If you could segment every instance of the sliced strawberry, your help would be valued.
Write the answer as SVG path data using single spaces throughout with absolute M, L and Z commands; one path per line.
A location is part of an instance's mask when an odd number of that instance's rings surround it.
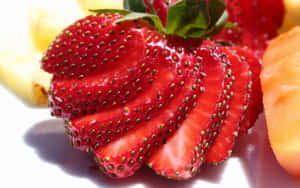
M 157 65 L 172 63 L 163 56 L 162 46 L 165 42 L 161 34 L 153 30 L 144 21 L 131 21 L 114 24 L 112 21 L 116 20 L 120 16 L 109 14 L 88 17 L 75 23 L 64 31 L 67 35 L 59 36 L 54 43 L 60 43 L 49 49 L 43 59 L 42 64 L 44 69 L 49 72 L 53 72 L 55 76 L 51 85 L 49 104 L 52 109 L 53 115 L 69 120 L 97 112 L 103 109 L 110 109 L 116 106 L 124 105 L 149 87 L 154 80 Z M 71 54 L 61 52 L 66 49 L 70 50 Z M 58 63 L 64 61 L 61 59 L 65 59 L 67 63 Z M 98 35 L 103 32 L 107 34 Z M 75 31 L 76 34 L 69 34 Z M 85 58 L 80 56 L 84 54 Z
M 183 85 L 186 75 L 186 71 L 189 70 L 188 66 L 191 66 L 191 62 L 186 59 L 186 55 L 189 50 L 186 46 L 194 45 L 199 42 L 195 40 L 190 41 L 177 39 L 176 37 L 170 37 L 163 43 L 163 41 L 157 43 L 157 47 L 164 44 L 164 51 L 157 50 L 155 62 L 158 67 L 155 74 L 156 78 L 149 89 L 144 91 L 133 100 L 129 102 L 121 108 L 114 108 L 110 110 L 104 111 L 73 120 L 67 131 L 71 137 L 74 146 L 82 150 L 94 150 L 103 145 L 108 143 L 121 136 L 129 130 L 138 125 L 153 118 L 159 111 L 171 102 L 172 98 L 176 96 Z M 155 37 L 151 37 L 149 41 L 154 46 L 156 45 L 155 41 Z M 195 65 L 199 66 L 199 62 Z M 197 67 L 192 68 L 198 69 Z
M 90 74 L 109 71 L 115 67 L 118 67 L 122 64 L 132 64 L 132 61 L 143 61 L 147 47 L 146 42 L 147 32 L 149 32 L 149 27 L 142 27 L 145 26 L 144 21 L 138 22 L 129 21 L 117 24 L 113 22 L 121 16 L 117 14 L 100 14 L 102 15 L 89 16 L 76 22 L 64 30 L 49 47 L 45 55 L 42 60 L 42 68 L 46 71 L 55 75 L 66 77 L 77 77 L 81 79 Z
M 226 107 L 228 110 L 228 101 L 226 96 L 230 97 L 230 90 L 232 83 L 230 80 L 230 72 L 226 72 L 226 64 L 223 64 L 222 58 L 218 56 L 217 52 L 213 50 L 213 44 L 209 42 L 209 45 L 204 45 L 200 48 L 198 48 L 196 57 L 204 60 L 201 64 L 203 72 L 207 75 L 203 80 L 203 86 L 206 90 L 197 99 L 196 106 L 188 115 L 187 119 L 183 121 L 180 127 L 173 136 L 168 139 L 166 144 L 157 149 L 150 157 L 147 161 L 149 167 L 153 168 L 156 173 L 170 178 L 179 179 L 184 179 L 189 178 L 196 173 L 197 169 L 205 160 L 205 153 L 214 140 L 214 138 L 218 133 L 219 128 L 222 123 L 226 115 Z
M 226 159 L 231 155 L 235 140 L 238 135 L 239 128 L 241 123 L 245 116 L 249 101 L 250 97 L 251 88 L 249 87 L 252 85 L 250 68 L 247 62 L 241 60 L 240 56 L 237 55 L 231 51 L 231 48 L 225 48 L 225 47 L 221 49 L 226 55 L 230 63 L 230 68 L 232 71 L 232 76 L 234 84 L 232 88 L 234 95 L 231 99 L 230 109 L 227 114 L 227 116 L 214 143 L 208 151 L 206 155 L 206 163 L 211 163 L 216 164 L 221 162 Z
M 192 74 L 186 82 L 178 95 L 173 99 L 171 103 L 152 119 L 148 122 L 143 123 L 141 126 L 135 128 L 127 133 L 122 137 L 104 147 L 97 150 L 95 154 L 100 167 L 106 174 L 116 178 L 123 178 L 131 175 L 141 167 L 146 157 L 150 155 L 153 150 L 163 144 L 169 136 L 173 134 L 180 126 L 180 124 L 186 116 L 189 111 L 193 108 L 193 104 L 198 96 L 201 84 L 201 79 L 196 77 L 194 73 Z M 200 74 L 198 74 L 199 78 Z
M 115 67 L 115 70 L 92 75 L 79 80 L 76 78 L 63 78 L 55 75 L 51 84 L 51 94 L 49 98 L 49 104 L 54 115 L 58 117 L 62 117 L 66 119 L 73 119 L 88 114 L 92 114 L 104 109 L 110 109 L 113 107 L 123 105 L 134 98 L 140 93 L 149 88 L 156 78 L 155 74 L 156 72 L 154 61 L 149 59 L 146 64 L 141 61 L 130 61 L 130 63 L 125 62 L 120 64 L 119 67 Z
M 112 141 L 116 138 L 121 136 L 129 130 L 145 121 L 149 121 L 158 112 L 166 106 L 178 93 L 184 83 L 185 75 L 185 71 L 182 69 L 172 69 L 170 67 L 160 66 L 157 72 L 157 78 L 149 90 L 143 92 L 134 100 L 125 105 L 123 108 L 118 108 L 101 112 L 74 120 L 70 128 L 70 132 L 72 133 L 74 143 L 82 143 L 79 148 L 85 150 L 88 148 L 93 150 L 103 145 Z M 183 70 L 179 72 L 175 70 Z
M 241 127 L 239 133 L 240 136 L 243 135 L 248 132 L 248 128 L 249 130 L 255 123 L 258 117 L 259 113 L 263 112 L 262 111 L 262 93 L 260 81 L 259 76 L 262 68 L 260 60 L 259 60 L 251 50 L 244 48 L 239 47 L 235 46 L 237 47 L 232 47 L 232 50 L 237 53 L 237 55 L 241 57 L 241 60 L 246 62 L 250 65 L 250 69 L 252 73 L 252 82 L 251 95 L 249 104 L 248 109 L 246 113 L 245 118 L 241 125 Z

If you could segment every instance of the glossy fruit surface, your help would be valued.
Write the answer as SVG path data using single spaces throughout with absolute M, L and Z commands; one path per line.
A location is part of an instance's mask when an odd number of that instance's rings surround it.
M 297 27 L 289 32 L 280 36 L 271 42 L 269 47 L 264 57 L 263 66 L 263 70 L 261 75 L 261 79 L 263 91 L 263 99 L 267 123 L 268 133 L 271 145 L 277 159 L 283 168 L 284 168 L 291 174 L 300 178 L 300 162 L 299 158 L 300 152 L 300 140 L 299 136 L 300 132 L 300 99 L 300 42 L 300 28 Z

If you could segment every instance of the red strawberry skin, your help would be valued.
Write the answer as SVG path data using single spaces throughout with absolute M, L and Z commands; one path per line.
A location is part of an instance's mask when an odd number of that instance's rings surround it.
M 206 155 L 206 163 L 211 163 L 216 164 L 221 162 L 228 158 L 231 154 L 234 146 L 235 140 L 238 135 L 239 130 L 241 124 L 245 117 L 249 102 L 251 91 L 251 77 L 252 73 L 249 66 L 247 62 L 231 50 L 231 48 L 222 47 L 221 49 L 226 55 L 230 63 L 230 68 L 232 72 L 232 76 L 234 84 L 232 88 L 232 92 L 234 92 L 234 96 L 230 98 L 231 102 L 230 109 L 224 122 L 220 129 L 220 133 L 217 135 L 216 139 L 213 144 L 209 149 Z
M 248 109 L 245 115 L 245 118 L 241 124 L 239 132 L 240 137 L 241 136 L 247 133 L 250 128 L 254 125 L 258 117 L 258 116 L 262 111 L 262 93 L 260 81 L 259 76 L 262 68 L 261 63 L 261 61 L 256 57 L 254 52 L 253 51 L 246 48 L 242 48 L 237 46 L 235 46 L 231 48 L 240 58 L 248 63 L 250 67 L 250 69 L 252 73 L 252 81 L 251 94 L 250 101 L 248 107 Z
M 49 47 L 45 55 L 42 60 L 42 68 L 46 71 L 55 75 L 67 77 L 74 77 L 85 76 L 92 73 L 109 69 L 113 66 L 117 66 L 119 62 L 126 60 L 127 49 L 139 49 L 144 46 L 142 45 L 143 41 L 140 33 L 133 30 L 134 29 L 124 31 L 122 26 L 118 26 L 113 22 L 121 17 L 116 14 L 103 14 L 103 16 L 90 16 L 76 22 L 64 30 L 61 35 L 58 36 Z M 136 56 L 134 59 L 139 59 L 142 53 L 141 52 L 132 50 L 131 55 Z M 127 40 L 128 35 L 130 35 L 136 40 Z M 119 49 L 123 45 L 126 50 Z M 132 25 L 132 29 L 136 26 Z
M 136 126 L 143 126 L 143 122 L 149 121 L 153 117 L 167 106 L 178 93 L 181 88 L 179 83 L 185 80 L 183 75 L 177 75 L 177 71 L 170 71 L 170 69 L 164 67 L 157 70 L 157 74 L 159 78 L 153 83 L 152 87 L 142 93 L 134 100 L 121 108 L 118 108 L 101 112 L 73 120 L 69 130 L 72 134 L 72 139 L 74 143 L 82 143 L 76 146 L 82 150 L 95 150 L 100 146 L 107 144 L 117 138 L 121 136 Z
M 165 109 L 149 122 L 147 122 L 143 125 L 130 131 L 122 137 L 110 144 L 96 151 L 96 155 L 99 160 L 100 169 L 104 170 L 105 173 L 113 177 L 120 178 L 126 177 L 131 175 L 140 168 L 145 160 L 151 153 L 154 150 L 163 144 L 167 138 L 171 136 L 179 127 L 184 118 L 189 112 L 193 108 L 193 104 L 198 95 L 200 86 L 195 76 L 189 75 L 191 77 L 186 82 L 178 96 L 176 96 L 166 109 Z M 110 168 L 113 166 L 119 168 Z M 197 85 L 194 89 L 193 85 Z
M 226 29 L 222 31 L 216 36 L 213 38 L 216 40 L 222 40 L 234 44 L 239 44 L 243 46 L 246 46 L 255 51 L 256 55 L 261 58 L 265 49 L 266 49 L 269 40 L 277 36 L 277 31 L 280 27 L 283 21 L 284 13 L 284 5 L 282 0 L 224 0 L 227 5 L 227 9 L 229 13 L 229 21 L 235 24 L 238 27 L 235 29 Z
M 155 70 L 154 66 L 150 64 L 144 66 L 141 64 L 136 66 L 136 68 L 121 69 L 113 72 L 109 72 L 101 74 L 95 74 L 82 79 L 72 78 L 63 78 L 59 76 L 54 76 L 51 85 L 49 102 L 53 115 L 64 118 L 68 120 L 78 118 L 85 115 L 93 114 L 102 110 L 107 110 L 117 106 L 123 106 L 133 99 L 143 90 L 145 90 L 151 86 L 157 75 L 151 73 Z M 132 73 L 131 71 L 128 75 L 128 71 L 137 70 Z M 126 64 L 124 62 L 121 66 Z M 146 69 L 148 73 L 145 73 Z
M 51 85 L 49 104 L 52 109 L 53 115 L 70 120 L 86 115 L 124 105 L 146 89 L 150 87 L 155 78 L 156 66 L 163 63 L 157 57 L 161 51 L 162 37 L 150 27 L 142 21 L 134 22 L 124 22 L 120 24 L 113 23 L 119 16 L 111 14 L 104 15 L 90 16 L 84 19 L 78 21 L 63 31 L 63 34 L 56 39 L 46 53 L 42 61 L 42 65 L 45 70 L 55 75 Z
M 218 133 L 220 125 L 223 123 L 226 116 L 226 110 L 229 109 L 229 101 L 226 97 L 230 98 L 232 84 L 231 80 L 231 74 L 225 67 L 228 65 L 223 61 L 222 54 L 216 50 L 215 44 L 210 42 L 204 42 L 204 44 L 197 48 L 196 57 L 201 57 L 203 61 L 201 67 L 203 71 L 207 76 L 203 79 L 203 86 L 204 92 L 197 99 L 195 108 L 189 113 L 186 120 L 184 120 L 180 127 L 173 136 L 168 139 L 166 144 L 157 149 L 150 157 L 147 161 L 148 166 L 152 168 L 158 174 L 174 179 L 186 179 L 191 177 L 196 173 L 198 169 L 205 160 L 205 154 L 213 142 L 215 137 Z
M 100 146 L 106 145 L 129 131 L 136 126 L 139 126 L 146 121 L 148 121 L 159 113 L 171 102 L 173 98 L 177 96 L 179 91 L 184 84 L 185 76 L 191 61 L 185 60 L 186 54 L 190 52 L 189 46 L 194 46 L 199 42 L 196 40 L 183 40 L 185 42 L 177 41 L 176 37 L 171 37 L 165 40 L 164 46 L 164 50 L 159 50 L 154 54 L 158 60 L 156 64 L 158 65 L 155 74 L 156 77 L 150 87 L 144 90 L 137 95 L 137 97 L 120 108 L 113 108 L 109 110 L 103 111 L 90 115 L 75 119 L 70 123 L 67 131 L 71 138 L 72 142 L 76 148 L 87 151 L 94 151 Z M 153 47 L 155 45 L 154 41 L 149 40 Z M 162 44 L 163 41 L 159 41 L 158 46 Z M 150 51 L 148 55 L 152 55 Z M 194 70 L 198 69 L 196 66 Z M 154 30 L 152 33 L 155 34 Z
M 195 102 L 202 94 L 204 90 L 202 89 L 202 80 L 205 79 L 205 74 L 201 70 L 202 59 L 192 58 L 188 47 L 195 46 L 195 41 L 185 41 L 177 38 L 169 37 L 167 40 L 167 44 L 166 49 L 169 49 L 170 53 L 175 51 L 178 56 L 177 72 L 183 68 L 182 65 L 187 70 L 181 73 L 181 74 L 188 78 L 179 83 L 180 89 L 169 104 L 158 113 L 149 122 L 145 122 L 126 133 L 111 143 L 94 151 L 101 170 L 108 175 L 115 178 L 123 178 L 132 175 L 135 171 L 139 169 L 144 162 L 151 154 L 155 149 L 164 144 L 167 139 L 179 129 L 182 121 L 185 121 L 186 117 L 196 104 Z M 169 59 L 169 57 L 167 56 L 163 58 Z M 178 87 L 176 83 L 175 87 Z

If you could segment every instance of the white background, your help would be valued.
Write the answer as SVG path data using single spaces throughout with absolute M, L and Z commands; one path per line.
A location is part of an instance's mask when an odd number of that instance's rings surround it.
M 121 180 L 112 180 L 104 176 L 96 167 L 90 156 L 83 152 L 78 151 L 72 148 L 64 134 L 62 121 L 50 118 L 48 109 L 35 108 L 25 103 L 0 84 L 0 141 L 1 145 L 0 166 L 0 188 L 20 187 L 37 188 L 70 187 L 75 188 L 110 187 L 132 187 L 136 188 L 149 187 L 173 187 L 191 187 L 214 188 L 228 187 L 251 188 L 279 188 L 283 187 L 292 188 L 300 187 L 300 183 L 286 174 L 277 163 L 269 146 L 265 129 L 265 122 L 263 114 L 260 117 L 255 128 L 250 135 L 241 138 L 233 153 L 233 157 L 228 160 L 224 163 L 218 166 L 205 166 L 193 179 L 186 181 L 177 181 L 167 180 L 154 174 L 150 169 L 144 168 L 132 177 Z M 10 35 L 18 35 L 18 26 L 26 24 L 26 7 L 31 3 L 36 3 L 43 4 L 45 0 L 28 1 L 22 0 L 11 0 L 3 2 L 0 7 L 0 22 L 1 24 L 0 35 L 4 35 L 10 33 Z M 46 1 L 46 6 L 60 6 L 56 2 L 64 3 L 64 7 L 70 0 L 65 0 L 55 1 Z M 0 48 L 5 48 L 3 41 L 0 41 Z

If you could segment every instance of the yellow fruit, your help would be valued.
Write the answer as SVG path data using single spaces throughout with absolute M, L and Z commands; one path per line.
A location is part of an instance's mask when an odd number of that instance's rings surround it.
M 300 0 L 284 0 L 284 1 L 286 12 L 283 24 L 279 31 L 281 33 L 283 33 L 289 30 L 295 26 L 296 25 L 300 25 Z
M 41 54 L 33 51 L 29 51 L 24 54 L 16 54 L 12 52 L 0 53 L 0 79 L 5 85 L 11 89 L 19 96 L 29 101 L 34 104 L 43 106 L 47 105 L 48 92 L 51 76 L 40 69 L 39 61 Z
M 291 19 L 294 23 L 299 25 L 300 23 L 300 0 L 284 0 L 286 11 L 287 16 Z
M 77 0 L 77 1 L 81 7 L 83 11 L 88 12 L 86 13 L 90 12 L 87 10 L 92 9 L 123 9 L 123 0 Z
M 60 7 L 54 9 L 52 8 L 30 8 L 29 15 L 29 21 L 28 19 L 29 25 L 30 33 L 35 46 L 37 50 L 41 51 L 45 51 L 58 34 L 66 27 L 78 19 L 84 17 L 85 15 L 80 9 L 79 7 L 75 7 L 69 6 L 68 8 L 64 9 Z
M 263 70 L 261 76 L 261 80 L 263 92 L 263 99 L 267 123 L 268 134 L 272 148 L 278 161 L 284 169 L 285 169 L 293 176 L 300 178 L 300 96 L 300 26 L 291 31 L 280 36 L 272 41 L 271 42 L 267 50 L 263 59 Z

